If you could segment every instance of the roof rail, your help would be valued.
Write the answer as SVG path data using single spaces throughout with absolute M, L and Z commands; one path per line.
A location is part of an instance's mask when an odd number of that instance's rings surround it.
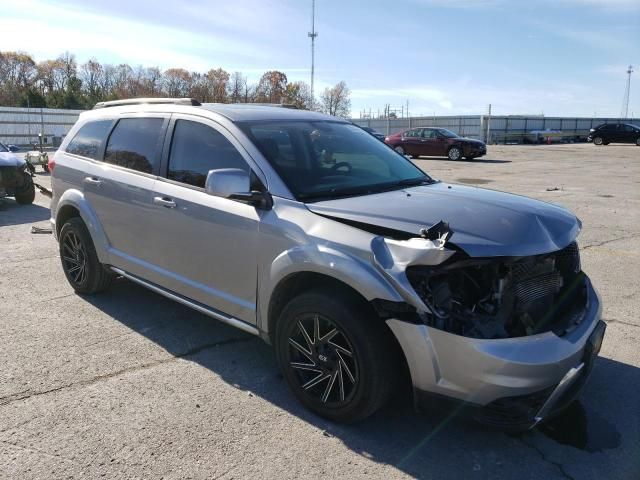
M 177 105 L 198 106 L 202 105 L 199 101 L 191 98 L 132 98 L 130 99 L 126 99 L 102 102 L 96 103 L 93 109 L 97 109 L 111 107 L 144 104 L 172 104 Z
M 292 109 L 298 109 L 298 108 L 295 104 L 277 103 L 244 103 L 238 102 L 234 104 L 236 105 L 240 105 L 259 106 L 265 106 L 276 107 Z

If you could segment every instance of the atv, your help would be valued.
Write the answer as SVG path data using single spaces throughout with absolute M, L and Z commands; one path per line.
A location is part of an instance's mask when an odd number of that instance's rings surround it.
M 0 142 L 0 198 L 10 196 L 15 197 L 16 202 L 20 204 L 32 204 L 35 198 L 35 186 L 29 166 L 27 162 L 18 158 L 8 147 Z

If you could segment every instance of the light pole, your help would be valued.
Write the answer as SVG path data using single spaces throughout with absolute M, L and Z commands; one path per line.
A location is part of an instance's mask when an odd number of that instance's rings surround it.
M 307 36 L 311 38 L 311 78 L 310 85 L 311 99 L 312 103 L 311 107 L 313 110 L 315 105 L 314 88 L 314 82 L 315 44 L 315 38 L 319 35 L 315 30 L 315 0 L 312 1 L 311 33 L 310 31 Z

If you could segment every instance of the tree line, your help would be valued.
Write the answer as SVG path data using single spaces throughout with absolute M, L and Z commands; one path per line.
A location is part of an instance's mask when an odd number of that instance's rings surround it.
M 139 97 L 191 97 L 201 102 L 228 103 L 286 103 L 304 109 L 321 111 L 333 115 L 347 117 L 350 113 L 350 91 L 344 81 L 324 90 L 317 99 L 312 98 L 309 84 L 301 81 L 289 82 L 284 72 L 273 70 L 265 72 L 257 83 L 252 83 L 240 72 L 228 72 L 221 68 L 211 69 L 204 73 L 178 68 L 161 69 L 157 67 L 103 64 L 93 58 L 79 65 L 74 55 L 67 52 L 53 59 L 36 62 L 28 53 L 20 52 L 0 51 L 0 106 L 61 108 L 68 109 L 90 109 L 96 102 Z

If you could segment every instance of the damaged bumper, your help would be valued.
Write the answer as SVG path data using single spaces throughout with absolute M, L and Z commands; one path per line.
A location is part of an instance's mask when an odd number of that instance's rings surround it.
M 390 318 L 387 322 L 405 353 L 417 399 L 420 404 L 431 404 L 433 399 L 448 398 L 474 412 L 473 416 L 481 422 L 503 428 L 528 428 L 567 405 L 577 394 L 587 377 L 604 335 L 604 323 L 600 321 L 602 307 L 600 297 L 585 276 L 587 303 L 583 319 L 578 326 L 561 337 L 551 331 L 525 337 L 491 339 L 469 338 L 424 325 Z

